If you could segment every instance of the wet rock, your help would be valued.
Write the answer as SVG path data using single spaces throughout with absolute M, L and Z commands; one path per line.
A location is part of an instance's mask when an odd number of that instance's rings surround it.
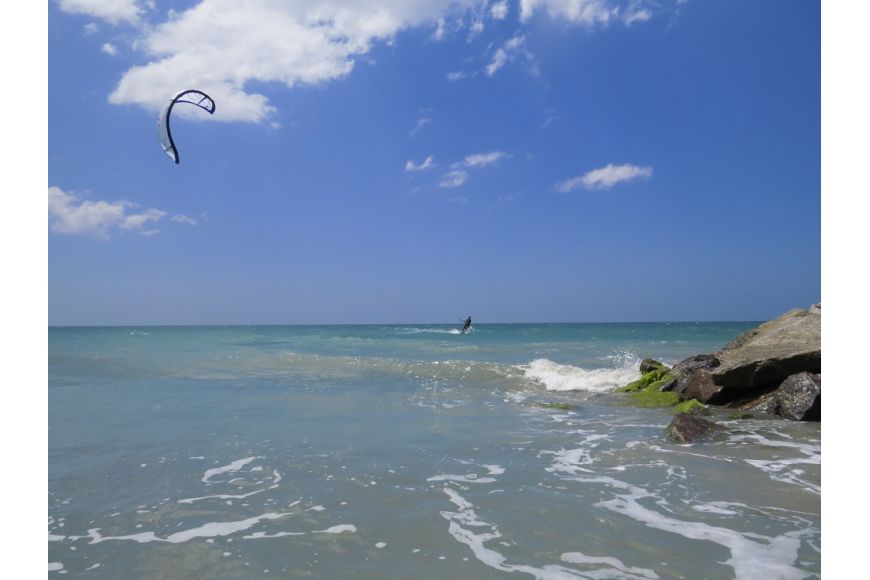
M 696 399 L 691 399 L 675 405 L 672 410 L 673 414 L 684 413 L 692 415 L 709 415 L 710 413 L 709 409 L 703 404 Z
M 715 423 L 692 414 L 684 413 L 677 413 L 666 429 L 667 436 L 671 440 L 678 443 L 689 443 L 694 442 L 724 429 Z
M 644 374 L 667 366 L 659 361 L 650 358 L 646 358 L 641 361 L 640 366 L 640 373 Z

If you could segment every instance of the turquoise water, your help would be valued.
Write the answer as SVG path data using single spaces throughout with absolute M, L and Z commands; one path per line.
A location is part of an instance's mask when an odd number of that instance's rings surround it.
M 445 578 L 489 578 L 513 575 L 549 578 L 800 578 L 820 575 L 820 425 L 717 416 L 728 431 L 716 439 L 692 445 L 669 444 L 662 433 L 671 418 L 667 410 L 633 408 L 610 390 L 637 377 L 639 359 L 648 356 L 672 363 L 694 354 L 716 350 L 755 323 L 477 325 L 469 335 L 459 335 L 454 327 L 432 325 L 342 326 L 49 328 L 49 569 L 52 574 L 92 578 Z M 546 408 L 542 403 L 569 403 L 572 409 Z

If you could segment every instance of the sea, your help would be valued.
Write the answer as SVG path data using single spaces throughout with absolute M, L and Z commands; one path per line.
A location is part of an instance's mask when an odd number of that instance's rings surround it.
M 741 419 L 721 409 L 710 418 L 726 428 L 711 438 L 690 444 L 671 443 L 664 432 L 672 417 L 670 409 L 638 408 L 613 389 L 639 377 L 638 362 L 647 356 L 671 364 L 695 354 L 714 352 L 757 322 L 621 324 L 476 324 L 463 336 L 456 325 L 53 327 L 48 329 L 48 577 L 129 579 L 246 578 L 479 579 L 531 577 L 541 579 L 792 579 L 821 577 L 821 424 L 761 418 Z

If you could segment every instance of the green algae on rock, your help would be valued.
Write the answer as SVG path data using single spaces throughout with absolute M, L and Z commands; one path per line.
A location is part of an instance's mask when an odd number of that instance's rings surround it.
M 702 403 L 695 399 L 690 399 L 674 406 L 672 411 L 674 414 L 681 413 L 694 414 L 709 415 L 710 413 L 709 409 Z

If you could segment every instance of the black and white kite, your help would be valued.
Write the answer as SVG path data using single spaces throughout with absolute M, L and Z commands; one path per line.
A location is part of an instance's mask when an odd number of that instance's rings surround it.
M 179 162 L 179 155 L 173 139 L 170 128 L 170 116 L 174 106 L 178 103 L 185 103 L 197 106 L 209 113 L 213 114 L 215 110 L 215 103 L 208 95 L 198 90 L 191 89 L 178 92 L 163 110 L 158 119 L 158 123 L 157 127 L 159 140 L 164 151 L 177 165 Z

